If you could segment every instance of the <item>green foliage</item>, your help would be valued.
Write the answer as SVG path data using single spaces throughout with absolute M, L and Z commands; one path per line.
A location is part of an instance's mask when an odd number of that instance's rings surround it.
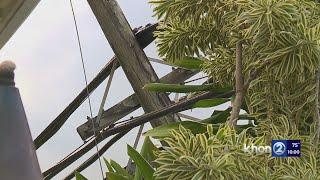
M 229 108 L 223 111 L 221 111 L 215 110 L 212 115 L 212 116 L 208 118 L 203 120 L 202 122 L 206 123 L 213 124 L 225 123 L 230 115 L 231 109 L 232 108 Z
M 115 172 L 112 166 L 107 159 L 103 158 L 105 163 L 107 167 L 109 172 Z
M 234 84 L 235 70 L 235 47 L 237 42 L 241 41 L 243 46 L 242 55 L 242 61 L 244 80 L 252 79 L 245 95 L 245 101 L 242 107 L 248 113 L 239 117 L 258 121 L 258 127 L 232 129 L 228 126 L 222 124 L 226 122 L 230 114 L 231 108 L 221 111 L 214 111 L 211 117 L 200 122 L 185 121 L 162 126 L 148 131 L 145 135 L 163 139 L 169 145 L 159 152 L 147 138 L 152 152 L 147 152 L 147 144 L 143 149 L 140 156 L 134 149 L 129 149 L 129 154 L 138 166 L 134 179 L 146 178 L 165 179 L 239 179 L 320 179 L 320 147 L 314 142 L 316 127 L 315 117 L 316 103 L 319 99 L 316 86 L 316 73 L 319 69 L 320 63 L 320 1 L 304 0 L 155 0 L 149 1 L 155 6 L 155 16 L 161 21 L 159 29 L 156 33 L 157 39 L 156 43 L 161 56 L 172 65 L 188 69 L 199 69 L 199 67 L 212 78 L 214 84 L 204 85 L 184 85 L 156 83 L 145 85 L 146 89 L 157 92 L 172 92 L 185 93 L 201 91 L 214 91 L 223 93 L 229 91 Z M 270 145 L 272 139 L 302 139 L 302 158 L 273 158 L 267 154 L 253 154 L 244 153 L 242 149 L 244 144 Z M 109 179 L 127 179 L 134 178 L 114 162 L 107 163 Z M 225 102 L 225 98 L 199 101 L 194 107 L 206 107 L 218 105 Z M 154 164 L 155 155 L 154 151 L 157 157 Z
M 217 106 L 227 102 L 230 101 L 229 99 L 225 98 L 215 98 L 211 99 L 207 99 L 198 101 L 197 103 L 192 106 L 195 108 L 205 108 Z
M 320 55 L 320 5 L 318 1 L 302 0 L 229 0 L 220 1 L 216 0 L 150 0 L 154 6 L 155 16 L 162 20 L 157 36 L 157 44 L 160 56 L 170 62 L 178 61 L 186 56 L 194 56 L 206 60 L 202 66 L 203 70 L 213 79 L 215 84 L 226 86 L 234 85 L 235 59 L 235 44 L 239 41 L 243 41 L 243 72 L 245 80 L 249 79 L 254 71 L 258 74 L 250 84 L 245 99 L 248 113 L 260 121 L 282 117 L 290 119 L 290 128 L 308 129 L 314 117 L 315 110 L 316 90 L 315 86 L 316 82 L 315 73 L 319 69 Z
M 192 121 L 182 121 L 180 122 L 172 123 L 165 125 L 161 125 L 163 126 L 156 127 L 148 131 L 143 135 L 146 136 L 150 136 L 154 137 L 159 138 L 167 137 L 171 135 L 171 130 L 178 130 L 181 125 L 189 129 L 193 134 L 202 133 L 206 131 L 206 124 L 201 123 Z
M 152 142 L 149 137 L 146 137 L 143 144 L 141 151 L 141 153 L 138 153 L 135 149 L 128 145 L 127 147 L 127 151 L 130 158 L 132 159 L 136 166 L 134 176 L 130 174 L 116 162 L 112 160 L 108 161 L 104 158 L 104 160 L 109 172 L 106 173 L 108 179 L 113 180 L 139 180 L 144 179 L 149 180 L 153 179 L 153 175 L 155 170 L 151 164 L 156 159 L 156 155 L 155 154 L 158 150 Z
M 271 144 L 270 136 L 266 135 L 256 137 L 252 137 L 247 133 L 249 129 L 237 134 L 234 129 L 232 129 L 228 126 L 221 126 L 218 131 L 214 133 L 212 125 L 207 125 L 207 132 L 194 135 L 190 130 L 180 126 L 178 130 L 171 131 L 171 136 L 164 139 L 168 146 L 163 149 L 159 154 L 155 162 L 159 165 L 155 173 L 155 179 L 246 179 L 320 179 L 320 158 L 317 154 L 316 148 L 310 143 L 310 138 L 296 135 L 290 135 L 283 133 L 276 132 L 273 137 L 283 138 L 298 139 L 302 140 L 302 158 L 273 158 L 268 154 L 251 154 L 245 153 L 242 149 L 244 144 L 248 145 L 253 144 L 257 146 Z M 271 128 L 279 129 L 279 127 L 273 126 Z
M 136 165 L 139 170 L 140 171 L 141 171 L 144 178 L 144 179 L 148 180 L 152 180 L 153 174 L 154 174 L 154 170 L 150 164 L 138 153 L 135 149 L 128 145 L 127 148 L 128 155 L 129 155 L 131 159 L 135 162 Z
M 197 85 L 182 85 L 174 84 L 156 83 L 151 83 L 146 85 L 145 84 L 144 88 L 150 91 L 161 92 L 167 92 L 186 93 L 192 92 L 207 91 L 212 91 L 218 93 L 222 93 L 230 91 L 232 89 L 229 87 L 217 87 L 213 84 Z
M 140 153 L 142 157 L 146 160 L 151 164 L 156 158 L 156 157 L 155 153 L 159 150 L 158 149 L 152 142 L 149 137 L 145 137 L 145 139 Z M 135 172 L 134 180 L 138 180 L 143 179 L 143 172 L 139 169 L 141 168 L 137 168 Z
M 76 180 L 86 180 L 88 179 L 79 173 L 80 172 L 75 172 L 75 176 Z
M 120 165 L 116 162 L 112 160 L 110 160 L 110 163 L 112 167 L 113 168 L 115 173 L 124 177 L 126 177 L 130 179 L 131 177 L 127 171 L 120 166 L 122 165 Z
M 186 56 L 179 60 L 172 63 L 168 63 L 171 64 L 173 66 L 186 69 L 195 70 L 201 70 L 202 65 L 204 64 L 204 60 L 200 59 L 201 58 L 190 57 Z
M 124 176 L 119 173 L 107 172 L 106 175 L 109 180 L 129 180 L 128 177 Z

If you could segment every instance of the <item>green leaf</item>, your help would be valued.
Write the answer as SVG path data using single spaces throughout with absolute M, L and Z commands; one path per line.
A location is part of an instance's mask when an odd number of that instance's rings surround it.
M 113 168 L 117 174 L 127 177 L 130 177 L 129 173 L 116 162 L 112 160 L 111 159 L 110 163 Z
M 108 180 L 129 180 L 131 179 L 125 176 L 120 175 L 120 174 L 109 172 L 107 172 L 106 175 Z
M 232 109 L 230 108 L 227 109 L 223 111 L 214 111 L 214 112 L 211 117 L 206 119 L 200 122 L 204 123 L 215 124 L 222 123 L 226 122 L 228 118 L 230 115 L 230 113 Z
M 171 130 L 179 130 L 179 126 L 181 125 L 185 128 L 191 130 L 192 133 L 195 134 L 202 133 L 206 132 L 206 124 L 201 123 L 192 121 L 182 121 L 180 122 L 172 123 L 154 128 L 148 131 L 143 135 L 148 136 L 150 136 L 158 138 L 167 137 L 171 135 Z
M 195 92 L 208 91 L 212 91 L 218 93 L 224 93 L 229 91 L 233 89 L 230 87 L 213 87 L 215 86 L 214 84 L 196 85 L 184 85 L 174 84 L 156 83 L 151 83 L 144 86 L 144 89 L 146 89 L 150 91 L 161 92 L 167 92 L 186 93 Z
M 205 177 L 206 173 L 206 171 L 205 170 L 201 170 L 199 171 L 193 176 L 191 180 L 196 180 L 203 179 Z
M 76 180 L 87 180 L 87 178 L 82 175 L 78 172 L 76 170 L 75 175 Z
M 152 142 L 149 137 L 145 137 L 144 142 L 142 146 L 141 151 L 140 153 L 142 157 L 148 161 L 149 163 L 155 160 L 156 158 L 154 152 L 158 151 L 158 149 Z M 136 168 L 134 179 L 135 180 L 139 180 L 143 179 L 143 175 L 139 168 Z
M 144 86 L 144 89 L 146 89 L 150 91 L 161 92 L 169 92 L 184 93 L 193 92 L 204 91 L 208 91 L 212 89 L 213 89 L 213 84 L 205 85 L 184 85 L 174 84 L 156 83 L 151 83 Z
M 128 154 L 130 157 L 135 163 L 138 169 L 142 172 L 143 176 L 146 180 L 152 180 L 153 176 L 153 175 L 155 171 L 149 163 L 133 148 L 131 146 L 127 145 L 127 148 Z
M 195 108 L 205 108 L 212 107 L 223 104 L 224 103 L 229 101 L 229 99 L 225 98 L 214 98 L 212 99 L 206 99 L 198 101 L 197 103 L 192 106 Z
M 109 172 L 114 172 L 113 168 L 109 162 L 107 162 L 109 161 L 105 159 L 105 158 L 103 158 L 105 163 L 107 167 Z
M 170 65 L 186 69 L 197 70 L 201 70 L 201 66 L 203 65 L 204 61 L 199 58 L 193 57 L 184 57 L 183 59 L 175 61 L 176 62 L 170 63 L 169 63 Z
M 142 147 L 141 152 L 142 157 L 143 157 L 150 162 L 154 161 L 157 157 L 156 158 L 155 152 L 159 151 L 158 150 L 158 149 L 153 143 L 150 139 L 149 137 L 145 137 L 144 143 Z

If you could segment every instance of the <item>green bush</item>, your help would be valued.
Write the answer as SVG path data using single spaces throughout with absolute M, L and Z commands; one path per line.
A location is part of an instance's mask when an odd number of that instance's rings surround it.
M 155 179 L 190 179 L 192 180 L 205 179 L 209 180 L 214 179 L 301 179 L 308 179 L 313 180 L 320 179 L 320 159 L 318 155 L 317 149 L 311 142 L 309 137 L 293 136 L 281 136 L 282 133 L 272 136 L 279 138 L 301 139 L 302 147 L 302 156 L 299 158 L 274 158 L 269 154 L 250 154 L 243 151 L 244 144 L 250 145 L 252 144 L 259 146 L 271 145 L 270 137 L 266 135 L 262 136 L 253 137 L 248 133 L 248 129 L 238 133 L 233 129 L 228 126 L 221 126 L 215 134 L 211 125 L 207 125 L 207 133 L 194 134 L 188 129 L 180 126 L 179 130 L 173 130 L 170 136 L 163 139 L 169 145 L 158 153 L 158 157 L 155 162 L 159 165 L 155 173 Z M 271 128 L 278 128 L 271 125 Z

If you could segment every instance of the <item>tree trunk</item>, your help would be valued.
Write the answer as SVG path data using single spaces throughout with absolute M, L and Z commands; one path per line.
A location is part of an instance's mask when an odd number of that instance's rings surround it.
M 242 70 L 242 43 L 240 40 L 236 45 L 236 66 L 235 75 L 236 91 L 235 98 L 232 104 L 232 110 L 230 118 L 230 122 L 229 120 L 231 126 L 235 126 L 237 121 L 239 117 L 239 115 L 244 98 L 245 91 L 244 86 L 244 80 Z

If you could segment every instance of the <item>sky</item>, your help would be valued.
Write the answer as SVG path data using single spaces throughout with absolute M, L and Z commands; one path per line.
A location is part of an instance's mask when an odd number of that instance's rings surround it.
M 16 86 L 19 88 L 33 138 L 36 138 L 45 127 L 72 101 L 85 86 L 84 78 L 74 24 L 69 0 L 42 0 L 31 14 L 7 43 L 0 51 L 0 60 L 11 60 L 16 63 Z M 86 0 L 73 0 L 76 16 L 78 23 L 87 75 L 90 81 L 111 58 L 114 54 L 98 24 Z M 83 143 L 76 131 L 77 127 L 85 122 L 90 113 L 87 100 L 75 111 L 61 129 L 50 140 L 37 150 L 38 159 L 43 172 L 58 162 Z M 135 1 L 129 0 L 119 0 L 118 2 L 132 28 L 141 26 L 157 21 L 153 16 L 152 7 L 146 0 Z M 106 109 L 119 102 L 134 92 L 120 67 L 115 73 L 112 85 L 104 108 Z M 125 166 L 128 160 L 126 149 L 126 144 L 133 144 L 138 128 L 135 128 L 106 152 L 103 156 L 107 159 L 112 159 Z M 94 92 L 91 96 L 93 115 L 97 115 L 105 86 L 106 80 Z M 54 179 L 62 179 L 89 157 L 96 152 L 94 148 L 89 153 L 57 175 Z M 88 179 L 101 179 L 99 165 L 97 162 L 82 172 Z M 207 118 L 212 111 L 198 109 L 185 112 L 200 118 Z M 170 67 L 152 63 L 159 77 L 161 77 L 171 71 Z M 159 58 L 154 42 L 144 50 L 148 57 Z M 144 112 L 140 109 L 129 116 L 138 116 Z M 144 130 L 149 129 L 151 125 L 147 125 Z M 100 148 L 106 141 L 99 144 Z M 143 136 L 140 141 L 140 146 L 143 141 Z M 107 169 L 103 164 L 104 172 Z

